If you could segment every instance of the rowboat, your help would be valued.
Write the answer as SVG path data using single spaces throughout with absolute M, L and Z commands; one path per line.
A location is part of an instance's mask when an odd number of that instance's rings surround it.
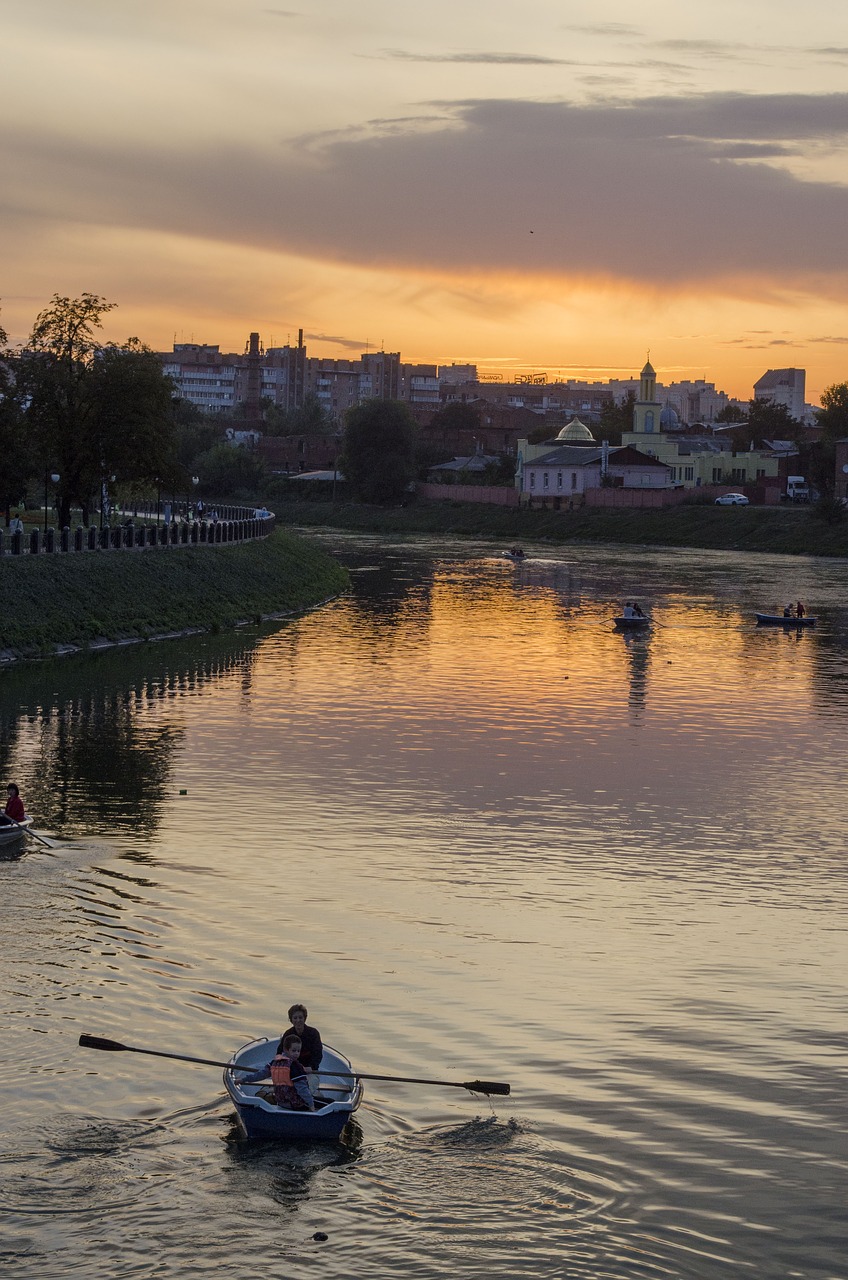
M 800 617 L 755 613 L 757 626 L 773 626 L 796 627 L 814 626 L 817 621 L 816 617 L 807 615 Z
M 525 552 L 520 550 L 508 550 L 503 553 L 503 555 L 514 563 L 523 563 L 527 557 Z
M 242 1085 L 228 1067 L 223 1076 L 225 1087 L 236 1108 L 240 1128 L 246 1137 L 274 1138 L 300 1142 L 325 1142 L 337 1140 L 362 1100 L 363 1088 L 361 1080 L 344 1079 L 344 1073 L 352 1073 L 350 1061 L 342 1054 L 325 1044 L 320 1065 L 320 1087 L 314 1112 L 288 1110 L 260 1096 L 269 1089 L 268 1082 Z M 235 1052 L 229 1063 L 245 1070 L 255 1071 L 271 1061 L 275 1054 L 278 1041 L 262 1038 L 247 1043 Z
M 32 818 L 26 815 L 21 823 L 12 823 L 0 825 L 0 852 L 6 854 L 14 851 L 22 844 L 27 831 L 32 825 Z
M 614 623 L 617 629 L 624 630 L 636 630 L 644 628 L 650 625 L 651 618 L 643 615 L 641 616 L 618 616 L 614 618 Z

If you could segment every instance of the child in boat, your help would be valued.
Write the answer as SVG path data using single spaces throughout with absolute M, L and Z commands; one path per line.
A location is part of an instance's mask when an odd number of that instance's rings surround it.
M 4 812 L 0 816 L 3 825 L 22 822 L 25 817 L 25 810 L 23 802 L 20 798 L 19 789 L 15 783 L 9 783 L 7 789 L 7 801 Z
M 263 1067 L 240 1077 L 239 1084 L 255 1083 L 270 1076 L 273 1084 L 274 1100 L 278 1106 L 293 1110 L 314 1110 L 315 1106 L 308 1082 L 307 1074 L 299 1059 L 302 1045 L 298 1036 L 292 1033 L 284 1037 L 282 1052 L 278 1052 L 273 1059 Z

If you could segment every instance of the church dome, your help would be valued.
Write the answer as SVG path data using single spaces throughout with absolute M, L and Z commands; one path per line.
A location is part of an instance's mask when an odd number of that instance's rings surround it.
M 564 443 L 577 444 L 595 444 L 596 440 L 590 429 L 576 417 L 559 431 L 556 437 L 557 441 Z
M 676 430 L 679 426 L 679 418 L 677 413 L 673 407 L 667 405 L 662 411 L 660 415 L 660 430 Z

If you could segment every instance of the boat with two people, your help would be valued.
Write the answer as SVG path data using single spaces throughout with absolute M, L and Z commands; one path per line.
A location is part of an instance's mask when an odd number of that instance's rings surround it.
M 513 546 L 510 549 L 503 553 L 506 558 L 511 560 L 515 563 L 521 563 L 527 559 L 526 552 L 520 546 Z
M 248 1042 L 235 1052 L 228 1062 L 128 1045 L 109 1039 L 83 1034 L 78 1038 L 81 1047 L 111 1052 L 130 1052 L 223 1068 L 225 1089 L 235 1106 L 240 1129 L 247 1138 L 266 1138 L 299 1142 L 336 1142 L 363 1099 L 363 1080 L 458 1088 L 487 1095 L 509 1096 L 509 1083 L 476 1080 L 460 1081 L 395 1076 L 357 1072 L 342 1053 L 325 1044 L 318 1070 L 312 1073 L 319 1085 L 314 1092 L 315 1110 L 296 1110 L 277 1104 L 273 1091 L 259 1081 L 239 1080 L 237 1073 L 257 1074 L 277 1057 L 277 1040 L 265 1037 Z
M 802 601 L 798 600 L 794 607 L 791 603 L 786 605 L 781 614 L 755 613 L 757 626 L 807 627 L 816 625 L 817 618 L 808 614 L 805 606 Z
M 639 604 L 635 602 L 627 602 L 624 606 L 622 614 L 614 618 L 615 627 L 620 630 L 638 630 L 646 628 L 650 625 L 651 618 L 643 612 Z

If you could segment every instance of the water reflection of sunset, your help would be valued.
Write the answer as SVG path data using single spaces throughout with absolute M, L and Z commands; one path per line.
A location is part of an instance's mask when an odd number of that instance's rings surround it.
M 285 625 L 4 672 L 3 764 L 65 839 L 5 866 L 0 936 L 9 979 L 0 984 L 7 1090 L 8 1225 L 24 1279 L 32 1267 L 32 1196 L 51 1179 L 50 1235 L 66 1266 L 93 1275 L 109 1251 L 108 1280 L 134 1268 L 153 1213 L 162 1266 L 193 1280 L 213 1267 L 241 1279 L 284 1253 L 330 1274 L 460 1276 L 524 1274 L 626 1280 L 639 1271 L 712 1280 L 762 1268 L 764 1238 L 773 1274 L 837 1274 L 845 1163 L 841 1125 L 846 906 L 844 757 L 848 631 L 843 565 L 637 549 L 543 548 L 517 573 L 486 546 L 423 540 L 394 545 L 324 534 L 353 567 L 354 593 Z M 234 1151 L 219 1072 L 124 1054 L 79 1055 L 80 1031 L 217 1059 L 256 1035 L 276 1035 L 290 999 L 308 1003 L 311 1021 L 362 1070 L 399 1076 L 509 1079 L 514 1092 L 494 1109 L 459 1090 L 369 1083 L 354 1149 L 362 1158 L 340 1170 L 288 1149 Z M 801 639 L 754 630 L 753 608 L 784 593 L 789 577 L 823 621 Z M 648 635 L 617 635 L 609 619 L 634 594 L 656 620 Z M 307 1256 L 313 1230 L 329 1228 L 326 1250 Z

